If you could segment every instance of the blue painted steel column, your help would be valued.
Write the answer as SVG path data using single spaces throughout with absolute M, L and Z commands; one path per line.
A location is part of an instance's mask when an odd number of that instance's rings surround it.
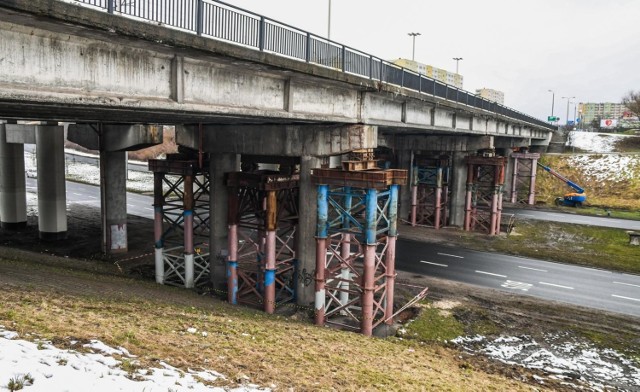
M 266 199 L 266 217 L 265 222 L 266 230 L 265 259 L 264 292 L 264 308 L 266 312 L 271 314 L 275 311 L 276 301 L 276 289 L 275 285 L 276 277 L 276 250 L 277 240 L 276 236 L 277 224 L 277 196 L 276 191 L 268 191 Z
M 373 331 L 374 301 L 375 279 L 375 261 L 377 242 L 376 234 L 377 222 L 377 190 L 373 189 L 367 189 L 365 200 L 365 238 L 366 244 L 364 258 L 363 285 L 362 297 L 361 301 L 362 307 L 361 332 L 366 336 L 371 336 Z
M 385 323 L 391 325 L 393 322 L 392 314 L 393 316 L 395 281 L 396 274 L 395 269 L 396 244 L 397 234 L 397 219 L 398 203 L 399 185 L 390 185 L 388 209 L 389 228 L 387 240 L 387 251 L 385 259 L 386 272 L 385 276 L 386 284 Z
M 316 260 L 315 283 L 315 321 L 316 325 L 324 325 L 325 319 L 325 275 L 328 231 L 328 203 L 329 189 L 328 185 L 319 185 L 317 193 L 317 215 L 316 246 Z

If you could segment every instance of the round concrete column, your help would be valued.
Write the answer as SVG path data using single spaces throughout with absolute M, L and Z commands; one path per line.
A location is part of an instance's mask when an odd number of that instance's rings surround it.
M 24 228 L 26 225 L 26 196 L 25 177 L 24 148 L 23 144 L 11 144 L 6 142 L 6 133 L 5 124 L 0 124 L 0 223 L 2 228 L 13 230 Z
M 62 126 L 52 126 L 38 125 L 36 130 L 37 172 L 38 198 L 38 222 L 40 238 L 47 240 L 65 239 L 67 234 L 66 199 L 65 168 L 64 141 L 64 130 Z
M 107 152 L 103 150 L 100 154 L 100 165 L 101 179 L 100 183 L 101 193 L 101 206 L 102 228 L 103 237 L 102 244 L 103 253 L 110 254 L 123 253 L 128 252 L 127 222 L 126 184 L 127 164 L 126 166 L 126 151 Z

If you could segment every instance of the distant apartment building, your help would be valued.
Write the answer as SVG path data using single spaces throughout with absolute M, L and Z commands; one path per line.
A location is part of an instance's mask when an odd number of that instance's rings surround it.
M 397 65 L 415 72 L 456 87 L 462 89 L 463 87 L 463 76 L 459 74 L 429 65 L 417 62 L 413 60 L 405 59 L 400 58 L 391 62 Z
M 490 101 L 493 101 L 502 104 L 504 104 L 504 92 L 498 90 L 486 88 L 481 88 L 483 89 L 477 89 L 475 94 Z
M 615 120 L 623 118 L 628 109 L 623 104 L 606 102 L 607 103 L 578 103 L 578 110 L 580 121 L 585 124 L 588 124 L 592 123 L 594 119 L 602 120 L 607 119 Z

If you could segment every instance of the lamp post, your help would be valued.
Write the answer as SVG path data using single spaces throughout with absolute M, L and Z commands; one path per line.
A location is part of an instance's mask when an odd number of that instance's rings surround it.
M 568 126 L 569 107 L 571 101 L 569 100 L 576 98 L 575 96 L 571 97 L 562 97 L 562 99 L 567 99 L 567 104 L 566 117 L 567 115 L 565 122 L 565 126 Z
M 422 34 L 418 32 L 411 32 L 407 34 L 410 36 L 412 36 L 413 43 L 412 50 L 412 61 L 415 61 L 415 42 L 416 36 L 420 36 Z
M 331 0 L 328 0 L 328 18 L 327 35 L 327 39 L 330 40 L 331 38 Z
M 461 57 L 455 57 L 452 59 L 456 61 L 456 74 L 459 74 L 459 61 L 464 59 Z
M 549 90 L 547 91 L 552 93 L 552 98 L 551 113 L 551 117 L 555 116 L 554 115 L 555 97 L 555 93 L 554 91 L 549 89 Z M 553 123 L 553 121 L 550 122 Z

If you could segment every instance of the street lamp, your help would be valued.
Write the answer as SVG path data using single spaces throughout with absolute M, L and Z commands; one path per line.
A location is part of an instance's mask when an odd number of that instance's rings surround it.
M 555 101 L 554 103 L 555 97 L 555 93 L 554 91 L 549 89 L 549 90 L 547 91 L 552 93 L 552 102 L 551 113 L 551 117 L 554 117 L 554 111 Z M 553 123 L 553 121 L 550 122 Z
M 576 98 L 575 96 L 571 97 L 562 97 L 562 99 L 567 99 L 567 106 L 566 117 L 567 115 L 565 122 L 565 126 L 568 126 L 568 124 L 569 108 L 570 100 Z
M 415 61 L 415 40 L 416 36 L 420 36 L 422 34 L 418 32 L 411 32 L 407 34 L 410 36 L 412 36 L 413 44 L 412 57 L 412 61 Z
M 455 57 L 452 59 L 456 61 L 456 74 L 459 74 L 459 61 L 464 59 L 461 57 Z
M 331 0 L 328 0 L 328 16 L 327 39 L 330 40 L 331 38 L 330 34 L 331 32 Z

